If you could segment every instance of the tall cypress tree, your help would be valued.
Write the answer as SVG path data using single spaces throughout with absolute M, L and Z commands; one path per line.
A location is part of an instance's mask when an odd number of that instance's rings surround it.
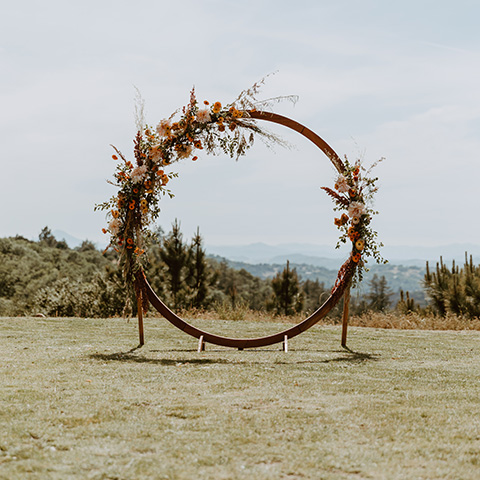
M 187 249 L 183 241 L 183 235 L 180 230 L 180 224 L 176 218 L 172 226 L 172 230 L 163 240 L 162 247 L 160 251 L 160 255 L 167 268 L 166 276 L 173 303 L 175 309 L 184 306 L 185 290 L 183 283 L 184 282 L 187 259 Z
M 210 277 L 207 264 L 205 251 L 203 248 L 203 240 L 197 226 L 197 231 L 188 250 L 187 258 L 188 270 L 187 283 L 190 288 L 190 298 L 189 302 L 191 306 L 198 309 L 207 306 L 208 301 L 207 300 L 209 289 L 209 281 Z
M 387 310 L 390 305 L 391 301 L 390 299 L 393 293 L 387 283 L 385 276 L 379 278 L 375 273 L 370 281 L 369 280 L 370 291 L 367 296 L 369 303 L 369 309 L 373 311 L 383 312 Z
M 304 297 L 300 287 L 298 276 L 295 268 L 291 271 L 288 259 L 286 266 L 282 272 L 277 274 L 272 280 L 271 283 L 274 293 L 274 306 L 277 312 L 287 315 L 291 315 L 302 310 Z

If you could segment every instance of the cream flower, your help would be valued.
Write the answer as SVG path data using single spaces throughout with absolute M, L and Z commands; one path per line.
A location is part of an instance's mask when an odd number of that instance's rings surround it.
M 348 183 L 346 178 L 342 175 L 339 175 L 336 182 L 335 187 L 340 193 L 346 193 L 348 192 L 350 187 Z
M 114 218 L 110 223 L 108 228 L 112 235 L 116 236 L 118 234 L 121 224 L 120 220 L 118 218 Z
M 359 217 L 365 213 L 365 206 L 363 203 L 359 202 L 351 202 L 348 208 L 348 213 L 351 218 L 355 217 Z
M 158 162 L 161 158 L 161 153 L 160 144 L 159 144 L 151 146 L 149 154 L 150 154 L 151 159 L 155 162 Z
M 207 123 L 211 121 L 211 116 L 209 110 L 205 109 L 198 111 L 196 119 L 199 123 Z
M 142 165 L 134 168 L 131 173 L 131 178 L 132 182 L 136 183 L 140 183 L 144 180 L 146 172 L 147 172 L 147 167 L 146 165 Z
M 168 136 L 170 134 L 171 130 L 171 124 L 170 120 L 166 119 L 162 119 L 159 123 L 156 128 L 157 131 L 160 137 Z

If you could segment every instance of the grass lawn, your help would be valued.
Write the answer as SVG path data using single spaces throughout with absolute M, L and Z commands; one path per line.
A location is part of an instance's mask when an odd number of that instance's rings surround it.
M 279 345 L 257 350 L 236 351 L 207 344 L 207 351 L 197 354 L 197 342 L 161 319 L 145 319 L 146 346 L 135 349 L 138 339 L 135 321 L 87 319 L 0 318 L 0 479 L 114 479 L 119 480 L 148 479 L 480 479 L 480 332 L 454 332 L 349 328 L 350 352 L 340 348 L 340 327 L 320 325 L 289 341 L 289 353 L 282 352 Z M 250 335 L 261 335 L 285 328 L 283 324 L 207 321 L 195 323 L 204 328 L 227 335 L 239 330 Z

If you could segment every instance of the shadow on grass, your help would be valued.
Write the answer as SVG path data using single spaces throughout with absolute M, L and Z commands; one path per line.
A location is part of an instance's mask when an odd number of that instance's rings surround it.
M 201 365 L 208 364 L 222 364 L 233 363 L 226 360 L 218 359 L 165 359 L 148 358 L 134 355 L 133 352 L 138 348 L 136 348 L 127 352 L 121 352 L 109 354 L 91 354 L 89 357 L 96 360 L 105 361 L 117 361 L 121 362 L 144 363 L 154 364 L 168 366 L 177 366 L 180 364 L 197 364 Z
M 98 353 L 89 355 L 90 358 L 102 361 L 113 361 L 139 363 L 145 363 L 169 366 L 177 366 L 183 364 L 203 365 L 214 364 L 238 364 L 240 365 L 244 363 L 238 357 L 234 359 L 218 358 L 188 358 L 168 359 L 150 358 L 134 354 L 141 347 L 136 347 L 126 352 L 120 352 L 109 354 Z M 307 364 L 347 363 L 356 364 L 363 363 L 369 361 L 378 361 L 379 356 L 373 354 L 357 352 L 347 348 L 344 350 L 331 351 L 328 353 L 343 354 L 332 358 L 322 359 L 318 359 L 298 360 L 291 357 L 290 362 L 288 358 L 289 353 L 284 353 L 287 357 L 285 361 L 275 359 L 272 363 L 276 365 Z M 227 355 L 231 353 L 236 353 L 236 350 L 221 350 L 210 352 L 215 353 L 220 353 L 223 355 Z M 263 352 L 272 353 L 272 350 L 257 350 L 253 349 L 248 352 L 251 353 L 256 352 L 259 356 Z M 248 359 L 247 364 L 265 364 L 265 361 L 252 361 Z M 188 351 L 181 350 L 177 352 L 188 353 L 194 353 L 194 350 Z M 315 352 L 305 352 L 309 354 Z

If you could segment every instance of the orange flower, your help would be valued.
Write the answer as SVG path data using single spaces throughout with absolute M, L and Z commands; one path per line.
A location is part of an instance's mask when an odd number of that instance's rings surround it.
M 199 157 L 195 156 L 192 158 L 192 161 L 196 161 L 198 158 Z
M 218 129 L 220 132 L 226 131 L 225 130 L 225 126 L 223 124 L 219 124 Z
M 129 161 L 127 161 L 126 164 L 127 167 L 131 169 L 133 168 L 133 164 Z
M 340 227 L 344 225 L 349 221 L 349 217 L 344 212 L 340 218 L 335 218 L 334 220 L 334 224 L 338 227 Z
M 206 99 L 203 103 L 206 105 L 209 105 L 209 103 Z
M 169 180 L 168 176 L 164 174 L 161 178 L 162 178 L 163 185 L 166 185 L 169 181 Z
M 358 263 L 359 262 L 361 258 L 361 254 L 359 253 L 355 253 L 357 254 L 352 255 L 352 260 L 356 263 Z
M 365 243 L 363 239 L 358 239 L 355 244 L 355 248 L 360 252 L 364 249 Z
M 104 228 L 102 228 L 102 231 L 105 235 L 107 232 L 108 231 Z
M 203 149 L 203 148 L 202 144 L 200 140 L 198 140 L 194 142 L 194 147 L 198 149 Z
M 132 210 L 136 207 L 135 206 L 134 204 L 130 204 L 129 207 L 130 210 Z
M 235 130 L 236 126 L 237 125 L 233 122 L 232 121 L 229 125 L 229 129 L 232 131 Z
M 160 176 L 162 176 L 164 174 L 164 170 L 161 169 L 157 171 L 157 175 Z
M 133 191 L 136 195 L 139 191 L 138 188 L 134 188 Z
M 131 245 L 134 243 L 133 239 L 131 238 L 127 238 L 127 243 Z
M 119 214 L 118 210 L 112 210 L 112 213 L 111 211 L 113 218 L 118 218 L 120 214 Z
M 118 160 L 118 157 L 116 155 L 112 155 L 112 159 L 117 160 Z
M 350 226 L 348 230 L 348 235 L 351 241 L 353 242 L 357 240 L 360 236 L 359 232 L 355 230 L 353 226 Z
M 349 195 L 351 198 L 355 197 L 356 193 L 356 190 L 354 188 L 350 188 L 349 191 Z
M 212 110 L 215 114 L 219 113 L 222 107 L 221 103 L 217 101 L 217 102 L 214 103 Z

